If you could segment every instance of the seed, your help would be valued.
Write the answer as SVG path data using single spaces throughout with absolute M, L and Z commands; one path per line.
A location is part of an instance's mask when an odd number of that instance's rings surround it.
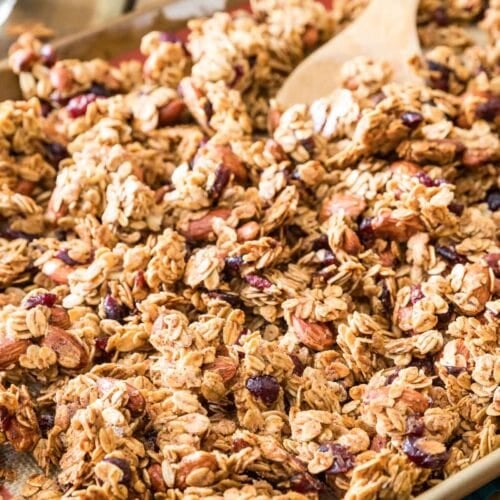
M 279 394 L 280 386 L 275 377 L 270 375 L 263 375 L 259 376 L 253 376 L 246 380 L 246 387 L 253 396 L 261 400 L 268 407 L 274 404 L 277 399 Z

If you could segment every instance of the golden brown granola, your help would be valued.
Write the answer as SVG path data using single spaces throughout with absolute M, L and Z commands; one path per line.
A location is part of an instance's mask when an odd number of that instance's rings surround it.
M 252 12 L 239 11 L 191 21 L 187 44 L 168 33 L 146 34 L 140 46 L 146 62 L 129 61 L 117 67 L 105 61 L 58 60 L 52 49 L 26 33 L 12 46 L 9 57 L 26 100 L 0 102 L 0 459 L 9 451 L 29 452 L 43 472 L 26 480 L 20 495 L 34 499 L 303 499 L 324 495 L 349 499 L 410 498 L 499 448 L 500 386 L 500 249 L 497 242 L 500 224 L 500 68 L 498 56 L 500 1 L 422 0 L 418 14 L 420 38 L 426 54 L 412 62 L 424 80 L 419 84 L 394 84 L 389 64 L 358 57 L 342 68 L 342 88 L 310 105 L 280 109 L 273 98 L 287 75 L 307 54 L 349 23 L 368 2 L 339 0 L 330 13 L 314 0 L 252 0 Z M 12 481 L 14 474 L 12 463 L 0 468 L 0 481 Z M 483 47 L 467 31 L 470 25 L 485 33 Z

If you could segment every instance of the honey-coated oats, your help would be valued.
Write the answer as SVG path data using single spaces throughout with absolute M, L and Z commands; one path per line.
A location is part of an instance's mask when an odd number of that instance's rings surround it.
M 22 496 L 33 499 L 266 499 L 345 498 L 350 500 L 405 498 L 419 494 L 499 447 L 500 387 L 500 273 L 498 237 L 500 218 L 500 78 L 499 49 L 500 1 L 421 0 L 417 24 L 424 55 L 411 60 L 422 84 L 395 84 L 389 64 L 359 56 L 342 67 L 342 88 L 308 106 L 279 107 L 273 98 L 286 77 L 305 56 L 351 22 L 368 2 L 337 0 L 329 13 L 314 0 L 251 0 L 252 12 L 238 11 L 190 21 L 188 42 L 158 31 L 145 35 L 140 46 L 146 62 L 129 61 L 116 66 L 102 60 L 59 60 L 53 49 L 26 33 L 10 48 L 9 60 L 26 100 L 0 102 L 0 451 L 29 452 L 44 473 L 25 480 Z M 0 466 L 0 481 L 12 481 L 17 471 Z M 479 46 L 468 30 L 473 25 L 488 42 Z

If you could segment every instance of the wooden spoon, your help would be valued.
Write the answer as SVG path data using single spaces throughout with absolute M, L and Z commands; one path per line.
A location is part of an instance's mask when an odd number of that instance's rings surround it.
M 340 68 L 343 63 L 357 56 L 367 56 L 375 60 L 384 60 L 390 63 L 393 69 L 393 79 L 400 82 L 415 81 L 419 79 L 411 71 L 407 62 L 410 57 L 421 52 L 416 25 L 416 17 L 419 0 L 371 0 L 369 4 L 358 18 L 343 31 L 304 60 L 290 75 L 277 95 L 278 102 L 286 107 L 296 103 L 310 103 L 316 99 L 327 95 L 340 86 Z

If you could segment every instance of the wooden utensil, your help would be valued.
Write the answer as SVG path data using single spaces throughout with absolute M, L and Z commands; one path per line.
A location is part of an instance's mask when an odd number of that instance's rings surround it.
M 417 80 L 416 76 L 412 73 L 407 62 L 410 57 L 421 52 L 416 25 L 416 16 L 419 0 L 372 0 L 358 19 L 307 58 L 292 72 L 279 92 L 277 98 L 279 103 L 288 106 L 297 103 L 310 103 L 314 100 L 329 94 L 340 85 L 340 68 L 343 63 L 357 56 L 367 56 L 375 60 L 387 60 L 394 70 L 394 81 L 404 82 Z

